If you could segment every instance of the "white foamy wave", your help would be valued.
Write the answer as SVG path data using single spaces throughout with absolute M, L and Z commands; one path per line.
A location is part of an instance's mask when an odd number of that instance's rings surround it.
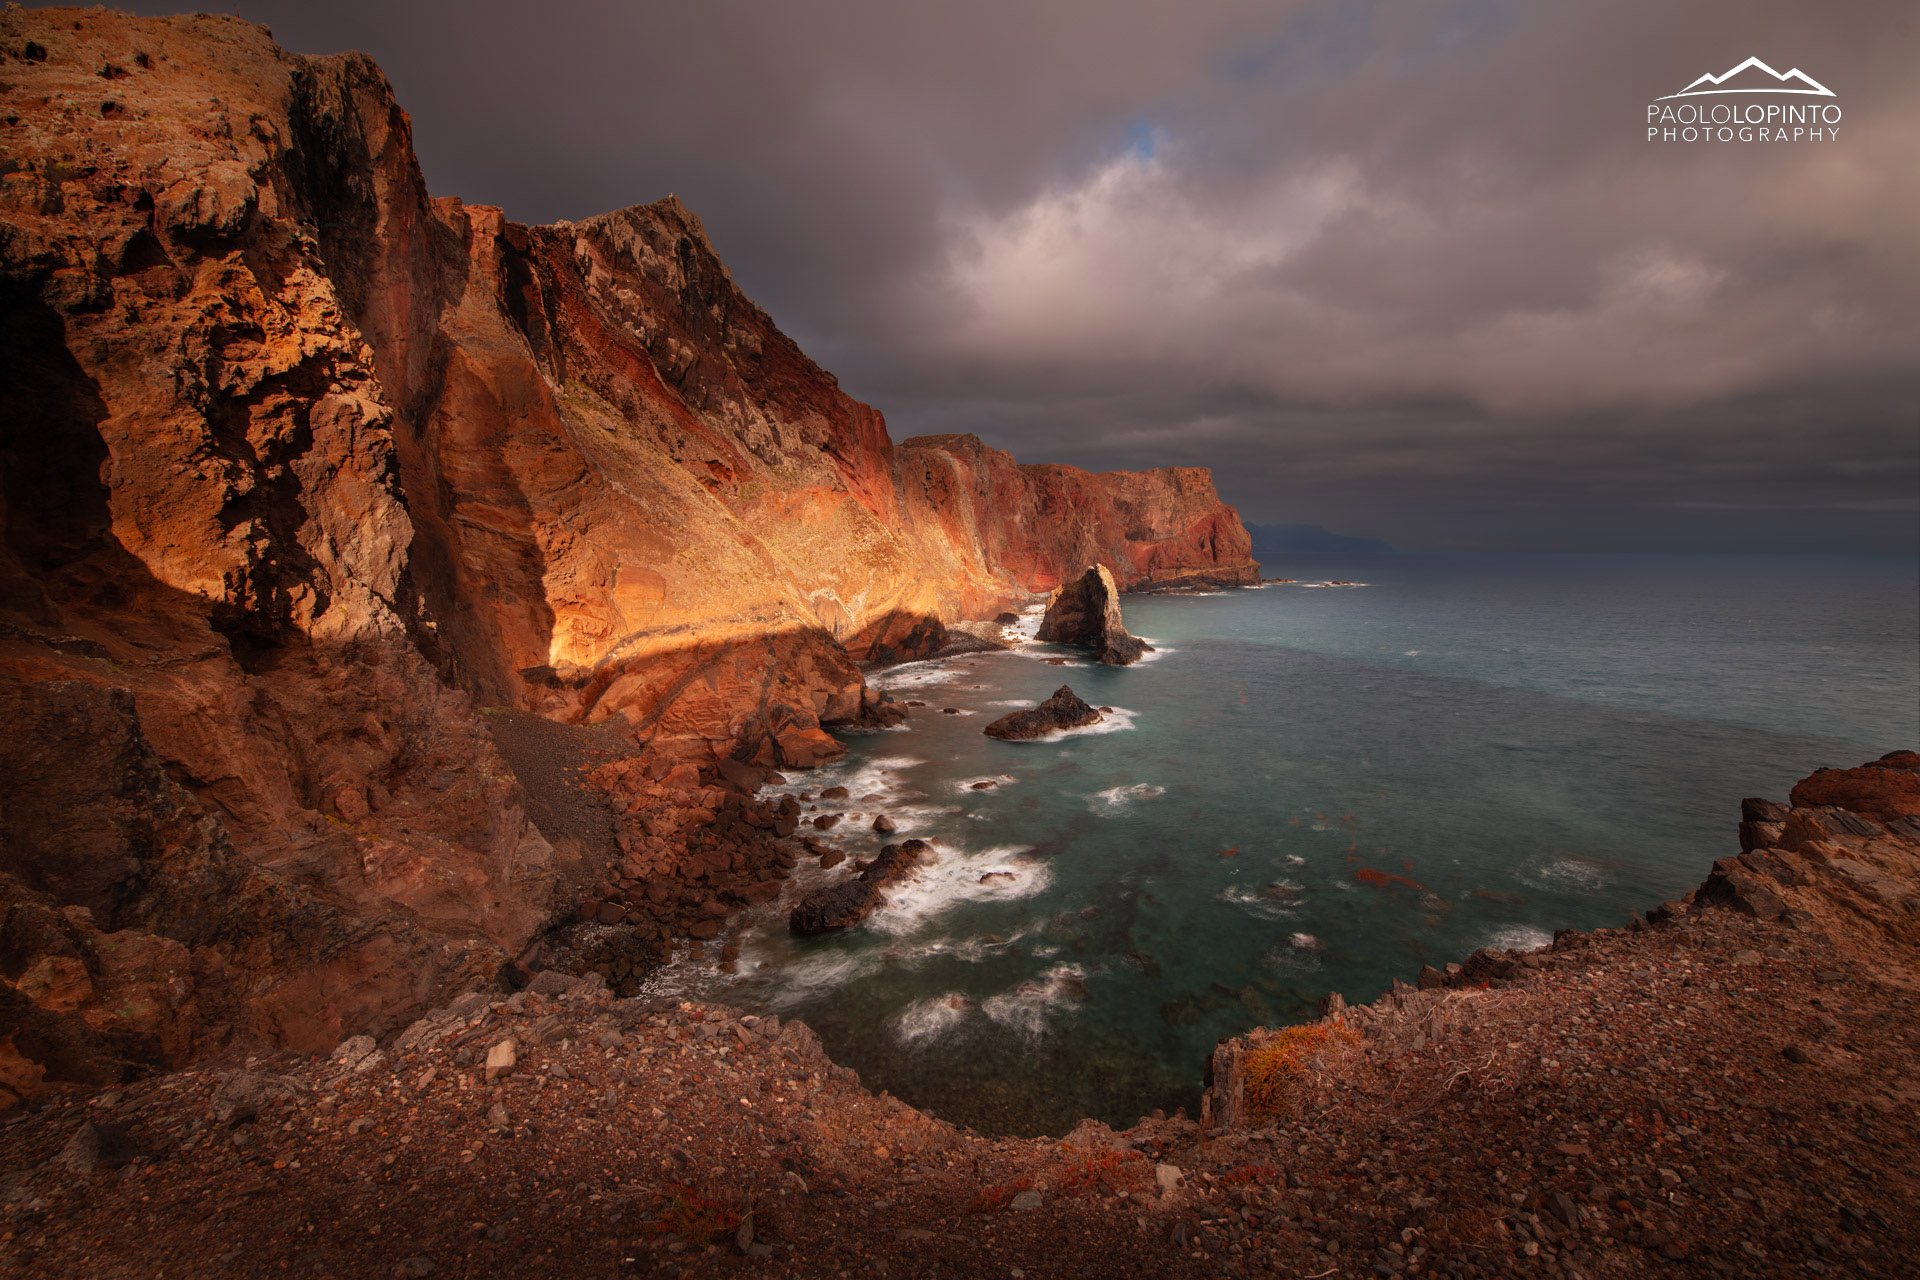
M 1029 741 L 1044 742 L 1055 742 L 1068 737 L 1111 733 L 1133 730 L 1137 712 L 1114 706 L 1111 711 L 1103 712 L 1101 721 L 1088 725 L 1071 728 L 1053 730 Z
M 1045 604 L 1036 604 L 1021 610 L 1017 622 L 1003 625 L 1003 631 L 1018 642 L 1033 643 L 1038 630 L 1044 621 Z
M 1303 932 L 1295 932 L 1289 935 L 1289 944 L 1295 949 L 1305 951 L 1315 951 L 1320 950 L 1322 945 L 1317 937 L 1311 934 Z
M 1491 948 L 1501 950 L 1538 950 L 1552 945 L 1552 934 L 1545 930 L 1534 926 L 1513 926 L 1496 931 L 1485 944 Z
M 919 1047 L 939 1038 L 960 1024 L 976 1007 L 971 999 L 958 992 L 951 993 L 914 1002 L 898 1012 L 890 1019 L 896 1039 L 910 1047 Z
M 1050 1017 L 1058 1010 L 1080 1004 L 1086 997 L 1084 970 L 1073 964 L 1060 964 L 1046 971 L 1039 978 L 1022 983 L 1010 991 L 989 998 L 981 1003 L 981 1011 L 996 1022 L 1036 1038 L 1045 1034 Z
M 1031 701 L 1020 699 L 1005 699 L 990 701 L 986 705 L 993 707 L 1018 708 L 1025 708 L 1032 705 Z
M 1028 857 L 1025 846 L 999 846 L 974 853 L 947 848 L 938 850 L 938 861 L 917 867 L 908 878 L 885 889 L 886 904 L 869 918 L 868 926 L 890 934 L 905 935 L 919 931 L 927 922 L 958 903 L 970 901 L 1008 901 L 1037 895 L 1051 883 L 1051 873 L 1045 863 Z
M 1136 803 L 1157 798 L 1165 793 L 1165 788 L 1154 784 L 1138 783 L 1130 785 L 1118 786 L 1101 791 L 1088 798 L 1089 807 L 1096 813 L 1108 816 L 1129 808 Z
M 1301 886 L 1285 881 L 1278 881 L 1271 885 L 1255 888 L 1239 885 L 1230 885 L 1219 895 L 1221 900 L 1241 908 L 1257 918 L 1276 921 L 1294 918 L 1296 914 L 1295 907 L 1301 895 Z
M 838 786 L 850 792 L 845 800 L 816 800 L 824 807 L 844 810 L 860 805 L 870 796 L 878 796 L 885 800 L 922 795 L 906 784 L 901 774 L 926 762 L 921 759 L 908 756 L 880 757 L 854 764 L 843 763 L 789 776 L 786 784 L 770 789 L 773 794 L 805 792 L 817 798 L 822 791 Z
M 1178 648 L 1162 646 L 1144 637 L 1138 637 L 1153 646 L 1150 650 L 1142 654 L 1132 665 L 1137 666 L 1148 664 L 1159 660 L 1170 654 L 1179 652 Z
M 1096 665 L 1091 657 L 1077 651 L 1063 650 L 1049 644 L 1045 645 L 1036 643 L 1009 651 L 1014 656 L 1041 662 L 1058 667 L 1091 667 Z
M 1017 778 L 1011 775 L 997 775 L 964 779 L 953 784 L 953 789 L 963 795 L 990 792 L 1017 782 Z
M 1524 877 L 1540 887 L 1550 889 L 1594 891 L 1605 887 L 1607 879 L 1602 866 L 1586 859 L 1562 858 L 1536 869 L 1531 875 Z
M 929 660 L 904 664 L 875 673 L 868 680 L 869 685 L 877 689 L 889 691 L 925 688 L 949 683 L 958 678 L 967 669 L 950 661 Z
M 1286 855 L 1283 860 L 1288 865 L 1297 867 L 1306 865 L 1306 859 L 1298 855 Z
M 823 991 L 839 988 L 876 972 L 884 962 L 880 953 L 871 951 L 857 953 L 839 950 L 822 950 L 783 964 L 780 971 L 780 980 L 767 994 L 768 1005 L 777 1009 L 801 1004 Z

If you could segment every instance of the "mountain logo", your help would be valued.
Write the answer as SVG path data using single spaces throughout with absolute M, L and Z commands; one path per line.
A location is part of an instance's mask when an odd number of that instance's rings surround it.
M 1708 74 L 1702 75 L 1679 92 L 1664 96 L 1656 101 L 1698 96 L 1755 93 L 1793 94 L 1834 98 L 1835 93 L 1797 68 L 1784 73 L 1777 71 L 1758 57 L 1750 57 L 1719 76 Z M 1751 71 L 1759 74 L 1744 75 Z

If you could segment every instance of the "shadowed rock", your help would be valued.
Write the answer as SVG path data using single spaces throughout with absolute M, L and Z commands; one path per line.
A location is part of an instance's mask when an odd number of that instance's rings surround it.
M 906 876 L 931 850 L 931 845 L 921 839 L 911 839 L 900 843 L 883 846 L 878 856 L 864 867 L 856 877 L 812 891 L 791 911 L 789 923 L 792 933 L 806 935 L 835 931 L 857 925 L 882 904 L 881 889 Z
M 1085 646 L 1091 649 L 1099 662 L 1109 665 L 1127 665 L 1137 660 L 1152 648 L 1127 632 L 1122 621 L 1117 584 L 1105 565 L 1095 564 L 1078 579 L 1061 585 L 1053 591 L 1037 637 L 1040 641 Z
M 1090 725 L 1104 719 L 1098 710 L 1078 697 L 1068 686 L 1061 686 L 1051 697 L 1032 708 L 1008 713 L 985 727 L 983 731 L 987 735 L 1008 740 L 1019 740 L 1037 738 L 1051 731 Z

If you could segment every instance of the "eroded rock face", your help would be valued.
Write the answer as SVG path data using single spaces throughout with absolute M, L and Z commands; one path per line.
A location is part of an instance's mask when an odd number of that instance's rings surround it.
M 1102 713 L 1079 697 L 1067 686 L 1063 686 L 1046 700 L 1031 708 L 1008 713 L 989 724 L 982 731 L 989 736 L 1009 740 L 1033 739 L 1050 732 L 1093 724 L 1102 720 Z
M 23 1032 L 0 1057 L 7 1080 L 179 1059 L 225 1037 L 259 1036 L 301 1050 L 390 1025 L 451 984 L 483 982 L 604 888 L 594 910 L 632 907 L 630 880 L 595 883 L 633 850 L 554 853 L 477 709 L 497 707 L 615 731 L 651 761 L 800 769 L 840 755 L 834 725 L 897 722 L 906 709 L 873 695 L 858 663 L 926 656 L 947 641 L 945 621 L 988 616 L 1096 558 L 1122 566 L 1122 585 L 1248 568 L 1246 535 L 1202 472 L 1030 471 L 964 437 L 895 448 L 878 413 L 846 395 L 734 285 L 694 215 L 672 198 L 576 223 L 531 228 L 425 189 L 404 112 L 370 59 L 285 54 L 262 29 L 219 15 L 140 20 L 106 10 L 0 12 L 0 564 L 0 680 L 36 730 L 9 743 L 0 812 L 9 829 L 0 887 L 10 937 L 7 1014 Z M 141 1037 L 123 1044 L 87 1020 L 137 987 Z M 672 874 L 692 877 L 710 852 L 688 835 Z M 93 1048 L 25 1053 L 66 1035 Z M 192 996 L 160 998 L 189 969 Z M 762 845 L 721 830 L 714 848 Z
M 1841 770 L 1822 769 L 1795 785 L 1790 798 L 1794 807 L 1832 806 L 1882 820 L 1904 817 L 1920 817 L 1920 752 L 1896 751 L 1859 767 Z
M 1099 662 L 1109 665 L 1132 664 L 1152 648 L 1127 632 L 1122 620 L 1118 588 L 1107 566 L 1100 564 L 1089 567 L 1082 576 L 1053 590 L 1036 638 L 1044 642 L 1084 646 L 1092 650 Z

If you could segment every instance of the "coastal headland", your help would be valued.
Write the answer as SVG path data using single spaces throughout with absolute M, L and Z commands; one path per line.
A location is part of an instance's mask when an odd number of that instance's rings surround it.
M 366 56 L 296 56 L 238 18 L 10 8 L 0 15 L 0 468 L 0 711 L 0 1259 L 18 1273 L 60 1276 L 462 1274 L 1903 1276 L 1914 1269 L 1920 847 L 1912 753 L 1810 778 L 1784 803 L 1750 801 L 1731 852 L 1695 892 L 1619 929 L 1559 936 L 1547 950 L 1473 953 L 1359 1009 L 1331 996 L 1319 1024 L 1249 1032 L 1211 1055 L 1204 1111 L 1033 1141 L 982 1136 L 863 1089 L 802 1024 L 632 994 L 674 947 L 714 943 L 734 912 L 779 898 L 800 858 L 839 862 L 829 825 L 760 789 L 844 751 L 830 730 L 926 714 L 869 686 L 868 668 L 993 641 L 979 623 L 1093 575 L 1099 647 L 1124 637 L 1112 593 L 1257 585 L 1248 533 L 1203 468 L 1104 473 L 1022 463 L 966 434 L 892 440 L 879 413 L 849 396 L 734 285 L 695 215 L 675 198 L 547 227 L 426 191 L 401 105 Z M 920 854 L 908 840 L 795 927 L 837 928 Z

